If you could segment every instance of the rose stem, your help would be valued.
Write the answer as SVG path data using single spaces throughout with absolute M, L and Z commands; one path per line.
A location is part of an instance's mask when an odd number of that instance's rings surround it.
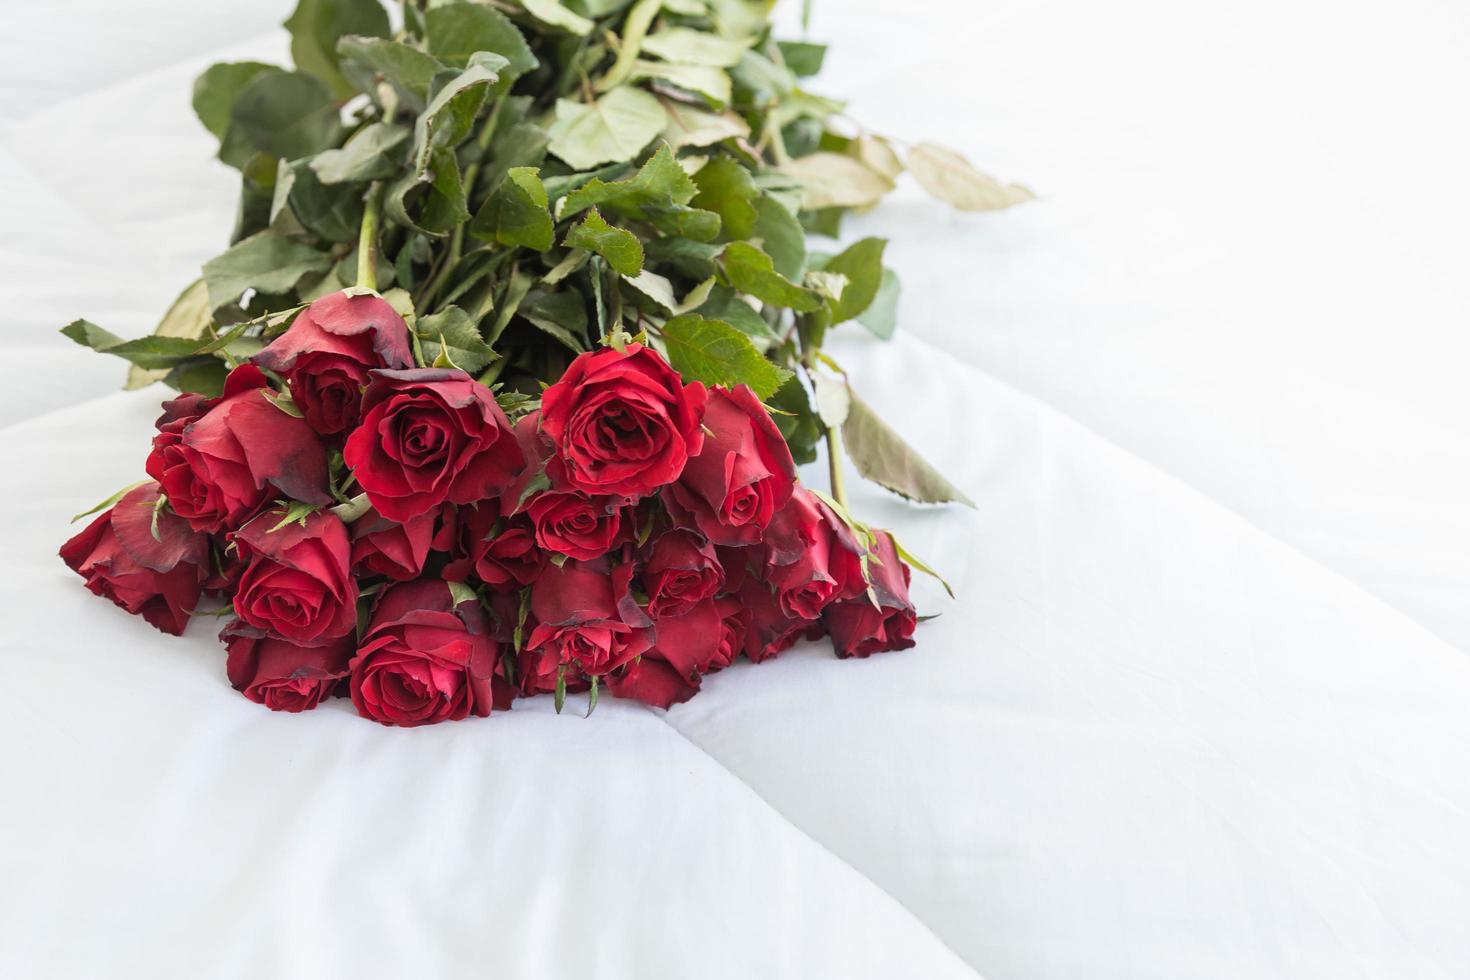
M 378 226 L 383 194 L 383 183 L 377 182 L 370 187 L 360 228 L 356 285 L 368 289 L 377 290 L 376 271 L 378 254 L 377 241 Z
M 840 436 L 835 428 L 828 426 L 825 430 L 825 437 L 828 455 L 830 485 L 832 496 L 843 508 L 847 508 L 847 502 L 844 479 L 842 469 L 842 456 Z

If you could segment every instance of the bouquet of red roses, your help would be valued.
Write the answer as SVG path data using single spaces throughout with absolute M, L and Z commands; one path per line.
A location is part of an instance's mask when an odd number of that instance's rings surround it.
M 863 402 L 821 345 L 829 331 L 851 320 L 884 339 L 892 333 L 898 286 L 879 239 L 863 239 L 834 255 L 808 250 L 807 234 L 837 236 L 844 213 L 874 205 L 906 169 L 929 191 L 966 211 L 1006 207 L 1031 195 L 982 175 L 952 151 L 849 130 L 840 104 L 801 87 L 822 65 L 824 46 L 773 38 L 764 0 L 405 0 L 394 23 L 377 0 L 303 0 L 289 21 L 295 71 L 251 61 L 214 65 L 197 80 L 193 106 L 242 184 L 230 248 L 208 262 L 150 336 L 126 341 L 83 319 L 62 331 L 81 344 L 131 361 L 130 388 L 162 381 L 181 393 L 165 403 L 145 468 L 151 479 L 119 494 L 60 553 L 93 591 L 176 635 L 210 595 L 224 600 L 228 677 L 241 692 L 275 709 L 298 711 L 345 692 L 364 717 L 405 726 L 486 714 L 520 696 L 603 691 L 666 707 L 696 694 L 702 677 L 744 656 L 763 662 L 803 637 L 828 635 L 842 658 L 913 646 L 909 565 L 928 571 L 887 532 L 869 529 L 846 511 L 840 445 L 862 475 L 919 502 L 966 499 Z M 832 497 L 800 485 L 795 472 L 826 441 Z

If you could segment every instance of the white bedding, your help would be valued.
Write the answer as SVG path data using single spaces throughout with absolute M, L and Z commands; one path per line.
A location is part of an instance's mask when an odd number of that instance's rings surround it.
M 998 216 L 952 216 L 908 188 L 848 232 L 886 235 L 905 284 L 900 336 L 885 346 L 854 333 L 833 349 L 865 394 L 976 499 L 976 512 L 913 508 L 859 485 L 855 507 L 944 570 L 960 599 L 922 583 L 918 649 L 844 664 L 816 646 L 710 678 L 702 696 L 665 714 L 606 699 L 589 721 L 535 701 L 490 719 L 404 732 L 360 722 L 345 705 L 282 718 L 231 692 L 209 622 L 174 641 L 86 593 L 55 557 L 69 515 L 137 476 L 158 392 L 106 394 L 122 370 L 52 335 L 75 315 L 141 334 L 228 228 L 234 185 L 188 114 L 189 78 L 218 57 L 283 57 L 285 4 L 57 2 L 8 10 L 0 57 L 0 274 L 7 308 L 0 418 L 0 977 L 504 976 L 557 978 L 962 977 L 1014 980 L 1470 977 L 1470 397 L 1464 385 L 1469 154 L 1461 124 L 1470 18 L 1461 4 L 1177 3 L 907 3 L 901 22 L 881 0 L 816 3 L 815 32 L 835 42 L 824 84 L 878 131 L 941 139 L 1041 192 L 1040 202 Z M 147 25 L 183 10 L 187 25 L 159 33 Z

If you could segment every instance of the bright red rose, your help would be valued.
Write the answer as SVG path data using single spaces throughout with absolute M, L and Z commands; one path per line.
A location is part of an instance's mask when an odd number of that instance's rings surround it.
M 713 600 L 705 599 L 681 615 L 660 617 L 655 624 L 657 637 L 653 648 L 609 678 L 610 690 L 615 696 L 634 699 L 665 709 L 676 703 L 687 701 L 698 691 L 701 677 L 719 653 L 722 631 L 721 617 Z
M 606 496 L 589 497 L 575 490 L 548 490 L 533 496 L 526 509 L 535 530 L 535 540 L 541 548 L 583 561 L 601 557 L 617 545 L 633 540 L 634 517 L 626 499 Z
M 490 623 L 478 601 L 471 596 L 457 602 L 449 585 L 443 581 L 423 580 L 393 586 L 382 594 L 350 669 L 351 698 L 360 715 L 384 724 L 409 727 L 490 714 L 493 707 L 508 708 L 513 693 L 497 674 L 500 648 L 493 637 Z
M 700 451 L 704 438 L 700 425 L 708 393 L 701 383 L 684 384 L 677 373 L 653 349 L 630 343 L 624 351 L 605 349 L 577 356 L 557 383 L 546 389 L 542 396 L 541 429 L 554 445 L 558 466 L 554 468 L 553 484 L 569 486 L 591 495 L 643 496 L 679 478 L 689 456 Z
M 546 559 L 545 553 L 536 546 L 534 530 L 527 517 L 500 518 L 496 501 L 489 500 L 460 510 L 455 557 L 444 569 L 444 578 L 454 581 L 468 581 L 472 575 L 493 590 L 517 589 L 530 584 L 539 574 Z
M 114 505 L 61 547 L 59 555 L 69 567 L 83 577 L 89 590 L 142 617 L 160 631 L 181 635 L 200 597 L 202 584 L 208 576 L 208 538 L 193 531 L 187 523 L 166 509 L 156 509 L 160 489 L 155 482 L 131 490 Z M 158 537 L 152 534 L 156 514 Z
M 708 672 L 714 672 L 731 665 L 743 651 L 752 620 L 751 611 L 745 607 L 737 594 L 719 596 L 715 601 L 715 606 L 721 617 L 721 634 L 717 650 L 708 667 Z
M 222 397 L 196 418 L 183 413 L 169 420 L 171 408 L 160 421 L 160 432 L 147 464 L 148 473 L 161 484 L 172 509 L 199 531 L 231 530 L 249 519 L 274 493 L 319 506 L 331 502 L 327 490 L 327 459 L 324 447 L 307 422 L 288 414 L 267 400 L 270 392 L 264 375 L 253 365 L 241 365 L 228 376 Z M 189 401 L 187 410 L 202 408 L 206 403 Z M 178 406 L 185 399 L 176 399 L 165 407 Z
M 319 511 L 281 525 L 286 512 L 278 507 L 265 512 L 233 535 L 237 552 L 247 564 L 233 601 L 236 614 L 246 623 L 267 634 L 303 645 L 327 643 L 355 629 L 358 587 L 350 571 L 350 545 L 346 526 L 332 513 Z
M 753 577 L 747 579 L 737 597 L 749 614 L 750 620 L 745 636 L 744 651 L 750 661 L 758 663 L 774 657 L 792 646 L 800 639 L 819 639 L 825 630 L 821 621 L 792 618 L 783 610 L 776 596 L 765 583 Z
M 649 598 L 649 613 L 655 618 L 681 615 L 720 590 L 726 578 L 712 545 L 700 535 L 685 529 L 676 528 L 665 532 L 653 542 L 641 574 L 642 581 Z
M 359 418 L 363 387 L 367 384 L 369 371 L 376 368 L 406 369 L 413 366 L 408 329 L 403 319 L 382 297 L 374 293 L 351 294 L 343 290 L 318 299 L 295 318 L 288 330 L 251 359 L 257 364 L 288 379 L 292 397 L 314 429 L 325 436 L 353 429 Z
M 277 711 L 298 712 L 312 709 L 339 688 L 348 672 L 348 663 L 354 651 L 354 637 L 350 634 L 320 646 L 299 646 L 288 641 L 258 635 L 257 631 L 237 623 L 227 627 L 220 635 L 227 648 L 227 675 L 233 687 L 251 700 Z
M 816 620 L 829 603 L 858 595 L 866 589 L 862 566 L 863 548 L 850 529 L 825 504 L 803 487 L 798 487 L 787 504 L 773 520 L 765 539 L 767 563 L 766 578 L 777 594 L 782 611 L 791 619 Z
M 585 563 L 569 559 L 560 568 L 549 562 L 531 588 L 531 613 L 535 621 L 525 647 L 544 658 L 551 658 L 571 676 L 575 671 L 595 676 L 614 670 L 648 650 L 653 641 L 652 623 L 630 594 L 631 565 L 623 564 L 611 569 L 605 558 Z
M 402 522 L 447 502 L 469 504 L 499 494 L 523 468 L 525 460 L 507 419 L 489 390 L 458 369 L 375 370 L 364 396 L 362 422 L 346 441 L 343 457 L 376 510 L 387 519 Z
M 916 610 L 909 597 L 910 568 L 898 556 L 891 534 L 878 530 L 876 547 L 869 563 L 872 597 L 866 594 L 830 605 L 823 611 L 823 618 L 838 656 L 864 658 L 876 652 L 907 649 L 915 646 L 912 636 L 916 626 Z
M 694 527 L 717 545 L 740 545 L 757 543 L 774 516 L 791 495 L 795 479 L 795 466 L 786 442 L 766 410 L 749 387 L 741 385 L 732 390 L 712 388 L 702 424 L 709 432 L 701 451 L 689 460 L 680 479 L 664 493 L 672 515 L 682 524 Z

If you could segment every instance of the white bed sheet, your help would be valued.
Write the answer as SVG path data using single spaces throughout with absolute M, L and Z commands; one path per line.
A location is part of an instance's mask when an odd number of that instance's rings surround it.
M 978 500 L 975 513 L 915 509 L 861 488 L 858 507 L 945 569 L 961 598 L 920 586 L 929 622 L 916 652 L 838 664 L 816 648 L 714 677 L 700 698 L 665 714 L 605 700 L 589 722 L 531 703 L 489 720 L 405 733 L 360 723 L 341 706 L 283 719 L 230 692 L 208 623 L 173 641 L 86 594 L 53 556 L 69 514 L 136 476 L 157 393 L 97 395 L 122 372 L 50 333 L 80 314 L 125 334 L 143 332 L 227 228 L 233 184 L 188 115 L 188 79 L 218 57 L 281 57 L 284 5 L 63 2 L 6 11 L 14 30 L 0 46 L 0 275 L 7 300 L 7 389 L 0 393 L 0 636 L 0 976 L 427 976 L 636 977 L 1339 978 L 1459 978 L 1470 974 L 1470 599 L 1465 340 L 1449 330 L 1466 313 L 1464 146 L 1453 120 L 1466 79 L 1463 6 L 1270 4 L 912 3 L 900 24 L 878 0 L 816 5 L 816 30 L 836 42 L 824 86 L 854 97 L 854 114 L 883 132 L 939 137 L 1042 192 L 1041 202 L 991 218 L 948 216 L 909 188 L 849 232 L 887 235 L 906 284 L 901 337 L 888 346 L 850 335 L 835 350 L 865 392 Z M 188 9 L 188 31 L 153 32 L 140 24 Z

